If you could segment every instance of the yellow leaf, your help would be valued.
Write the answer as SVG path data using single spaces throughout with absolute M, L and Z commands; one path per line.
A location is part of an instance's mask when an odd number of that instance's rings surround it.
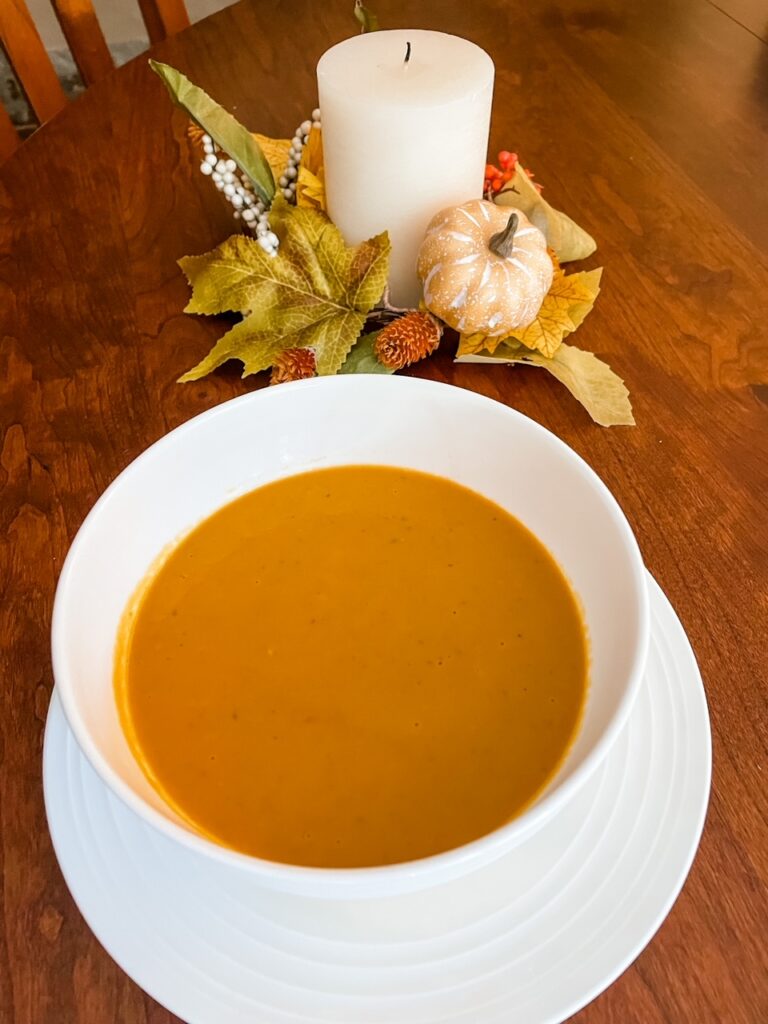
M 602 268 L 566 276 L 555 259 L 555 270 L 553 282 L 534 321 L 526 327 L 519 329 L 512 335 L 505 337 L 486 337 L 481 334 L 461 335 L 457 355 L 462 356 L 484 351 L 493 354 L 502 343 L 514 346 L 521 344 L 532 350 L 538 350 L 547 358 L 552 357 L 560 346 L 564 338 L 578 328 L 591 310 L 599 293 Z
M 285 139 L 273 139 L 258 133 L 252 133 L 254 139 L 261 149 L 276 181 L 284 173 L 288 162 L 289 153 L 291 146 L 291 140 Z
M 326 211 L 322 138 L 322 131 L 318 128 L 312 128 L 303 151 L 298 175 L 296 200 L 298 205 Z
M 483 357 L 492 356 L 502 347 L 505 352 L 510 352 L 518 349 L 528 351 L 521 343 L 512 338 L 486 337 L 480 334 L 468 335 L 460 334 L 459 343 L 456 354 L 457 360 L 464 356 L 482 355 Z
M 481 334 L 473 334 L 471 335 L 461 334 L 457 351 L 457 356 L 471 355 L 486 350 L 493 339 L 487 338 Z
M 564 262 L 584 259 L 593 253 L 597 247 L 593 238 L 583 229 L 564 213 L 553 208 L 540 194 L 523 167 L 518 162 L 513 179 L 493 199 L 499 205 L 512 207 L 525 213 L 529 220 L 542 231 L 550 247 L 556 251 L 559 258 Z
M 322 135 L 321 129 L 313 127 L 310 131 L 307 141 L 302 152 L 301 164 L 309 171 L 315 175 L 321 176 L 324 164 L 323 158 Z
M 574 324 L 576 329 L 581 325 L 593 306 L 600 289 L 600 282 L 602 274 L 602 267 L 591 271 L 581 272 L 582 286 L 588 295 L 583 302 L 572 302 L 569 312 L 570 317 Z
M 322 181 L 301 166 L 299 170 L 296 198 L 298 206 L 313 208 L 325 212 L 325 189 Z
M 457 356 L 457 362 L 525 364 L 544 368 L 566 387 L 573 396 L 580 402 L 595 422 L 602 426 L 631 425 L 635 423 L 628 391 L 621 378 L 605 363 L 592 353 L 567 344 L 561 345 L 551 359 L 523 347 L 504 344 L 497 349 L 495 355 L 490 355 L 486 352 Z
M 592 308 L 599 292 L 599 285 L 602 269 L 568 275 L 556 273 L 551 287 L 544 300 L 535 320 L 525 328 L 516 331 L 513 337 L 529 348 L 540 351 L 547 359 L 553 356 L 566 336 L 576 330 Z

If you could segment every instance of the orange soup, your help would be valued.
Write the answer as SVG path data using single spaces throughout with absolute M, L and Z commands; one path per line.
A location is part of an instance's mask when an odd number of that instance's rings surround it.
M 382 865 L 424 857 L 464 844 L 501 826 L 528 806 L 556 772 L 577 730 L 586 696 L 588 660 L 585 629 L 571 588 L 548 551 L 520 522 L 494 503 L 446 479 L 390 467 L 348 466 L 296 475 L 253 491 L 217 511 L 177 543 L 145 581 L 125 614 L 116 657 L 116 690 L 126 735 L 148 778 L 171 806 L 202 833 L 229 847 L 273 861 L 331 867 Z

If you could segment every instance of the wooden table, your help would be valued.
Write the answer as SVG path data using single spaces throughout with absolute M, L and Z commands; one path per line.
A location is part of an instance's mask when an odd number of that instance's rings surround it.
M 583 455 L 619 497 L 637 534 L 648 565 L 675 604 L 700 659 L 710 703 L 715 747 L 714 790 L 702 847 L 682 895 L 661 931 L 632 968 L 575 1019 L 586 1024 L 759 1024 L 768 1020 L 766 629 L 768 566 L 768 263 L 768 34 L 760 0 L 643 0 L 556 0 L 543 6 L 519 0 L 479 0 L 471 5 L 439 0 L 380 0 L 378 13 L 385 25 L 437 28 L 469 37 L 491 52 L 498 71 L 491 149 L 518 148 L 554 201 L 588 227 L 600 245 L 589 265 L 605 265 L 603 294 L 577 340 L 605 358 L 630 383 L 638 427 L 599 429 L 561 387 L 536 370 L 454 366 L 448 351 L 416 371 L 499 398 L 542 422 Z M 231 232 L 230 210 L 201 175 L 185 141 L 183 120 L 141 57 L 98 85 L 37 134 L 0 171 L 0 328 L 2 399 L 0 601 L 0 1021 L 18 1024 L 165 1024 L 174 1020 L 121 973 L 90 934 L 63 885 L 46 830 L 41 787 L 43 727 L 52 684 L 48 632 L 55 581 L 69 542 L 97 495 L 142 449 L 185 419 L 265 381 L 240 379 L 234 366 L 196 384 L 178 385 L 174 380 L 206 351 L 222 326 L 182 314 L 188 290 L 175 262 L 180 255 L 205 251 Z M 225 10 L 154 50 L 155 55 L 183 69 L 255 130 L 285 136 L 315 105 L 314 65 L 326 46 L 356 31 L 347 3 L 254 1 Z

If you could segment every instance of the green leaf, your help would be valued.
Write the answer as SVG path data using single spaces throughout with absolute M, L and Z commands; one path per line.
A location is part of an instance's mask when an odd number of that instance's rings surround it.
M 592 353 L 563 343 L 551 358 L 544 357 L 541 353 L 528 350 L 521 346 L 501 345 L 493 355 L 482 353 L 459 356 L 456 362 L 523 364 L 542 367 L 560 381 L 583 406 L 596 423 L 603 426 L 624 425 L 635 425 L 628 391 L 623 382 L 609 367 Z
M 275 221 L 282 236 L 278 256 L 268 256 L 255 240 L 241 235 L 233 236 L 207 255 L 185 258 L 179 261 L 193 289 L 187 312 L 215 314 L 227 311 L 242 312 L 245 316 L 183 380 L 196 380 L 232 357 L 244 363 L 244 375 L 268 368 L 283 349 L 294 347 L 311 347 L 315 351 L 318 374 L 338 373 L 365 324 L 366 315 L 383 294 L 387 278 L 390 244 L 386 232 L 353 248 L 347 248 L 339 231 L 320 210 L 277 205 Z
M 150 59 L 149 64 L 165 84 L 172 99 L 179 106 L 208 134 L 224 152 L 236 162 L 241 171 L 249 177 L 261 199 L 268 205 L 276 192 L 274 178 L 267 159 L 252 134 L 231 115 L 200 88 L 191 83 L 182 73 L 168 65 Z
M 221 337 L 209 354 L 179 379 L 180 383 L 195 381 L 205 376 L 231 359 L 239 359 L 243 364 L 243 377 L 269 368 L 286 345 L 283 337 L 275 333 L 266 334 L 254 327 L 250 317 L 247 317 Z
M 374 346 L 380 331 L 375 331 L 364 335 L 355 344 L 339 372 L 343 374 L 350 373 L 362 373 L 371 374 L 376 373 L 393 374 L 394 370 L 383 365 L 376 357 L 374 351 Z
M 192 296 L 184 312 L 211 315 L 227 312 L 249 311 L 253 288 L 254 275 L 260 272 L 270 272 L 271 259 L 253 239 L 244 235 L 235 235 L 209 253 L 181 258 L 178 262 L 192 287 Z
M 535 226 L 539 228 L 545 236 L 549 245 L 556 253 L 560 261 L 565 262 L 583 259 L 592 254 L 597 248 L 595 241 L 589 234 L 564 213 L 553 208 L 540 194 L 519 162 L 516 167 L 514 177 L 494 199 L 497 204 L 521 210 Z
M 306 344 L 314 349 L 316 354 L 316 366 L 318 375 L 333 375 L 339 371 L 365 324 L 366 314 L 350 311 L 336 313 L 318 322 L 302 333 L 302 345 Z
M 377 16 L 365 6 L 361 0 L 355 0 L 354 11 L 354 16 L 361 25 L 361 32 L 365 33 L 379 30 L 379 24 Z

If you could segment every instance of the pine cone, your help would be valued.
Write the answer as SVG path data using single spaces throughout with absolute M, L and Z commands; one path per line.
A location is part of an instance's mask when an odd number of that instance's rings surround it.
M 442 326 L 436 318 L 429 313 L 418 311 L 406 314 L 391 323 L 381 330 L 374 346 L 375 355 L 380 363 L 389 369 L 399 370 L 432 354 L 438 346 L 442 335 Z
M 316 363 L 314 351 L 308 348 L 288 348 L 277 357 L 272 367 L 270 381 L 271 385 L 313 377 L 316 375 Z

